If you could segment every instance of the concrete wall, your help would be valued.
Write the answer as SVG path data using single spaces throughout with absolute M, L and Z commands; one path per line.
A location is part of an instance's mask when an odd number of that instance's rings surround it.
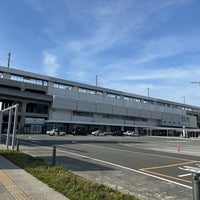
M 50 116 L 52 116 L 52 120 L 59 118 L 62 120 L 70 119 L 73 120 L 88 121 L 88 123 L 92 121 L 92 118 L 82 117 L 77 116 L 75 117 L 72 115 L 73 111 L 93 113 L 98 113 L 102 115 L 105 114 L 117 116 L 123 116 L 139 118 L 146 119 L 146 122 L 144 121 L 125 120 L 105 118 L 99 118 L 94 121 L 105 123 L 110 123 L 115 124 L 119 123 L 122 124 L 131 125 L 135 124 L 140 125 L 158 125 L 176 127 L 184 126 L 188 127 L 192 126 L 193 127 L 197 126 L 197 118 L 193 117 L 188 118 L 185 111 L 181 111 L 174 113 L 177 109 L 165 107 L 157 106 L 150 104 L 144 104 L 132 102 L 133 103 L 125 103 L 120 99 L 106 98 L 101 96 L 97 97 L 97 95 L 88 94 L 82 93 L 77 94 L 77 92 L 73 91 L 68 91 L 66 96 L 58 96 L 54 95 L 53 100 L 52 109 L 54 110 L 54 114 Z M 64 111 L 71 111 L 70 117 L 65 116 Z M 58 90 L 57 93 L 61 92 L 62 90 Z M 55 113 L 58 108 L 58 112 L 56 115 Z M 71 98 L 73 97 L 79 97 L 77 98 Z M 114 102 L 117 103 L 117 104 L 112 103 Z M 60 110 L 61 108 L 62 112 Z

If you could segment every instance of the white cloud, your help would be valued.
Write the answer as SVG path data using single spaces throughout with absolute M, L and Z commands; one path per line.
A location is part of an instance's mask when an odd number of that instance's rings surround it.
M 43 33 L 52 41 L 51 45 L 52 49 L 46 49 L 43 55 L 43 60 L 45 73 L 51 76 L 58 76 L 72 80 L 91 84 L 95 84 L 95 75 L 99 75 L 99 85 L 102 86 L 145 95 L 147 92 L 145 88 L 150 88 L 150 92 L 154 97 L 180 101 L 182 96 L 192 96 L 198 88 L 190 85 L 189 81 L 198 81 L 200 73 L 199 68 L 200 63 L 198 52 L 195 58 L 195 53 L 200 51 L 200 44 L 196 41 L 200 41 L 199 27 L 182 32 L 176 27 L 183 26 L 180 24 L 174 24 L 176 14 L 182 12 L 182 5 L 185 8 L 190 5 L 191 0 L 184 0 L 162 1 L 158 0 L 145 2 L 136 0 L 124 1 L 91 1 L 87 4 L 80 1 L 65 0 L 60 4 L 64 7 L 55 6 L 55 9 L 50 9 L 51 3 L 45 10 L 42 5 L 35 8 L 45 14 L 47 10 L 51 11 L 45 20 L 48 20 L 43 28 Z M 192 60 L 186 61 L 185 55 Z M 62 69 L 67 67 L 66 71 Z M 185 28 L 188 25 L 184 24 Z M 67 74 L 62 73 L 63 71 Z
M 144 52 L 143 59 L 146 58 L 146 61 L 150 61 L 154 59 L 158 59 L 160 58 L 172 56 L 183 53 L 188 52 L 196 51 L 200 50 L 200 44 L 195 42 L 200 40 L 200 36 L 192 33 L 189 34 L 191 35 L 184 34 L 180 36 L 181 35 L 166 36 L 159 38 L 155 38 L 151 40 L 146 42 L 146 44 L 144 44 Z
M 43 61 L 45 73 L 50 76 L 52 76 L 56 77 L 58 72 L 58 70 L 60 66 L 57 62 L 57 58 L 56 56 L 51 54 L 47 52 L 44 52 L 43 55 Z

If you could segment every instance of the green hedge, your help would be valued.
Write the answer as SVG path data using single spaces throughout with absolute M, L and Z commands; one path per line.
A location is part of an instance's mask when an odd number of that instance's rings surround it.
M 0 154 L 6 158 L 31 174 L 57 191 L 65 196 L 71 200 L 138 200 L 138 199 L 128 194 L 125 194 L 93 181 L 91 181 L 73 173 L 69 171 L 63 167 L 57 166 L 52 166 L 43 161 L 41 158 L 36 158 L 26 154 L 20 152 L 5 150 L 0 150 Z

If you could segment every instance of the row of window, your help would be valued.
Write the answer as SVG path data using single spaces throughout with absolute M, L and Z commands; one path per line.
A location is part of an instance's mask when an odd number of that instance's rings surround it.
M 79 88 L 78 91 L 81 92 L 91 94 L 97 94 L 102 96 L 103 94 L 103 92 L 95 90 L 88 89 L 84 88 Z
M 132 97 L 124 96 L 124 100 L 137 102 L 140 103 L 141 103 L 141 99 Z
M 102 96 L 103 96 L 103 92 L 101 91 L 95 90 L 84 88 L 80 88 L 82 87 L 78 88 L 78 92 L 80 92 L 90 94 L 94 94 L 94 95 L 96 94 Z M 55 88 L 63 89 L 72 90 L 73 88 L 74 87 L 70 85 L 62 84 L 54 83 L 53 86 Z M 120 95 L 111 93 L 106 93 L 106 96 L 109 97 L 113 98 L 120 99 Z
M 58 83 L 54 83 L 53 86 L 55 88 L 63 89 L 72 90 L 73 86 L 69 85 L 60 84 Z
M 31 78 L 32 77 L 28 77 L 16 75 L 11 74 L 11 75 L 10 79 L 12 80 L 29 83 L 44 86 L 48 86 L 48 82 L 44 80 Z M 132 101 L 140 103 L 143 102 L 143 103 L 154 104 L 154 101 L 147 100 L 143 100 L 142 102 L 142 99 L 128 96 L 124 96 L 123 99 L 128 101 Z M 78 91 L 81 92 L 91 94 L 97 94 L 103 96 L 103 92 L 101 91 L 84 88 L 79 88 Z M 54 82 L 53 87 L 61 89 L 72 90 L 73 90 L 73 86 L 71 85 L 56 83 L 55 84 Z M 199 110 L 194 110 L 194 109 L 183 106 L 179 106 L 173 105 L 172 106 L 174 108 L 185 109 L 183 110 L 194 111 L 199 112 Z M 111 98 L 120 99 L 120 95 L 119 94 L 111 93 L 106 93 L 106 96 Z M 160 102 L 155 103 L 160 106 L 169 107 L 172 105 L 169 104 L 167 104 Z M 4 76 L 3 72 L 0 72 L 0 78 L 4 78 Z
M 180 122 L 177 122 L 173 121 L 175 122 L 168 121 L 168 125 L 169 124 L 173 123 L 176 124 L 180 125 Z M 167 123 L 166 121 L 163 121 L 163 123 Z
M 125 120 L 138 121 L 147 121 L 147 119 L 146 118 L 142 118 L 127 116 L 123 116 L 108 114 L 96 114 L 96 116 L 98 116 L 100 118 L 115 119 Z M 94 113 L 86 112 L 73 111 L 73 115 L 75 116 L 88 117 L 94 117 Z
M 13 80 L 21 82 L 29 83 L 43 86 L 47 86 L 48 85 L 47 81 L 42 80 L 38 79 L 37 79 L 26 77 L 15 75 L 11 75 L 10 79 Z

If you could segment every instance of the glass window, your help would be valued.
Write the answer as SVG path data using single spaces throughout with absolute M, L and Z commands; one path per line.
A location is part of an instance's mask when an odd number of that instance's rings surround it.
M 102 96 L 103 94 L 104 93 L 100 91 L 96 91 L 96 95 L 97 94 Z
M 94 90 L 83 88 L 79 88 L 79 92 L 87 93 L 91 94 L 95 94 L 97 92 Z
M 56 88 L 63 89 L 72 90 L 73 87 L 70 85 L 60 84 L 58 83 L 54 83 L 54 85 L 52 85 Z
M 3 72 L 0 72 L 0 78 L 3 78 Z
M 107 97 L 115 98 L 120 99 L 120 95 L 111 93 L 107 93 Z
M 16 75 L 11 75 L 11 80 L 15 80 L 16 81 L 29 83 L 38 85 L 47 86 L 47 84 L 48 86 L 47 81 L 42 80 L 38 79 L 34 79 L 29 77 L 25 77 Z
M 125 96 L 124 95 L 124 100 L 133 101 L 137 102 L 141 102 L 141 99 L 131 97 Z

